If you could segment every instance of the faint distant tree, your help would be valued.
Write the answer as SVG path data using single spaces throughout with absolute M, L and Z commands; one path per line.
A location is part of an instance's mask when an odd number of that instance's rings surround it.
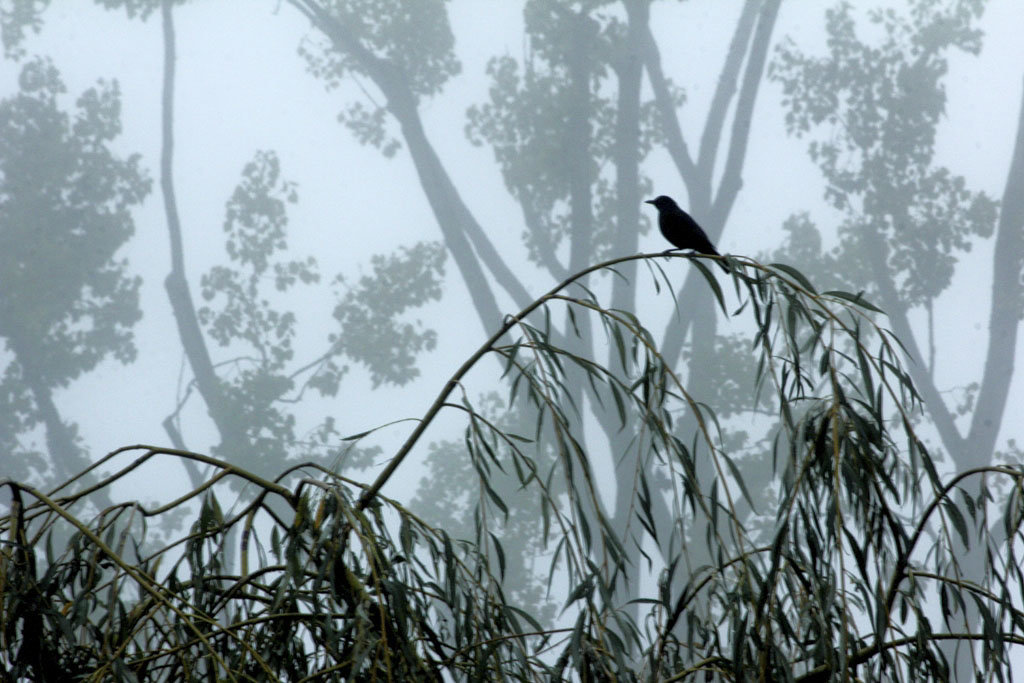
M 983 193 L 969 190 L 963 177 L 933 163 L 938 124 L 945 113 L 946 98 L 943 80 L 948 70 L 947 51 L 956 48 L 977 54 L 982 36 L 972 23 L 985 7 L 979 0 L 962 0 L 949 6 L 932 0 L 918 0 L 907 18 L 891 11 L 870 13 L 870 20 L 885 32 L 879 45 L 858 39 L 852 6 L 842 3 L 826 14 L 830 53 L 822 57 L 807 55 L 791 40 L 780 49 L 773 76 L 783 85 L 790 132 L 802 136 L 820 132 L 808 148 L 826 179 L 826 197 L 844 216 L 837 246 L 828 252 L 802 254 L 817 261 L 823 279 L 827 271 L 844 281 L 863 283 L 884 306 L 915 362 L 910 366 L 944 446 L 960 469 L 990 461 L 1003 419 L 1022 304 L 1020 276 L 1024 242 L 1021 185 L 1024 181 L 1024 149 L 1017 143 L 1001 206 Z M 936 341 L 933 335 L 934 301 L 953 285 L 958 259 L 977 239 L 993 236 L 997 236 L 993 259 L 989 337 L 982 378 L 958 397 L 964 408 L 951 407 L 936 385 Z M 800 215 L 789 222 L 792 243 L 821 244 L 814 225 Z M 923 311 L 929 324 L 920 332 L 911 327 L 910 315 Z M 955 421 L 963 414 L 971 416 L 967 432 L 962 434 Z M 1024 134 L 1024 125 L 1018 125 L 1017 137 Z
M 360 278 L 331 277 L 334 299 L 323 297 L 336 325 L 313 358 L 297 359 L 292 345 L 302 326 L 294 310 L 299 286 L 320 282 L 315 258 L 287 259 L 288 207 L 298 200 L 298 188 L 285 178 L 273 151 L 255 151 L 227 205 L 223 222 L 227 262 L 209 269 L 198 283 L 190 282 L 186 266 L 189 233 L 180 216 L 174 180 L 176 53 L 173 8 L 182 0 L 96 0 L 99 6 L 124 11 L 130 19 L 160 19 L 164 40 L 160 181 L 170 245 L 171 270 L 164 282 L 191 375 L 163 426 L 176 447 L 186 449 L 189 433 L 181 417 L 188 402 L 200 397 L 219 435 L 211 450 L 260 472 L 278 471 L 283 460 L 337 454 L 334 410 L 323 409 L 323 420 L 303 433 L 297 432 L 297 411 L 309 411 L 309 396 L 336 397 L 349 360 L 367 367 L 374 384 L 402 384 L 417 376 L 416 357 L 436 344 L 436 333 L 407 318 L 409 311 L 439 297 L 445 254 L 437 243 L 424 243 L 371 260 L 369 271 Z M 8 347 L 20 362 L 9 364 L 1 396 L 0 437 L 5 453 L 26 453 L 8 473 L 19 477 L 43 466 L 43 453 L 15 445 L 17 438 L 45 418 L 50 453 L 78 453 L 74 425 L 62 423 L 53 406 L 50 389 L 93 367 L 106 352 L 126 361 L 134 354 L 127 328 L 138 318 L 137 291 L 140 279 L 126 276 L 126 263 L 104 261 L 132 232 L 126 207 L 141 200 L 149 187 L 134 158 L 120 166 L 101 144 L 117 133 L 117 85 L 106 85 L 81 100 L 82 115 L 71 131 L 53 104 L 62 88 L 54 70 L 33 63 L 22 78 L 24 94 L 5 104 L 5 148 L 14 151 L 5 164 L 5 183 L 15 177 L 27 187 L 49 160 L 67 162 L 68 168 L 52 163 L 54 178 L 33 187 L 47 211 L 30 212 L 30 196 L 12 202 L 14 187 L 8 190 L 4 210 L 34 217 L 21 234 L 4 223 L 3 239 L 16 245 L 2 256 L 25 271 L 18 282 L 4 264 L 4 288 L 19 287 L 18 295 L 4 299 L 2 328 Z M 43 28 L 47 0 L 0 0 L 0 30 L 6 56 L 23 58 L 25 37 Z M 31 344 L 36 325 L 26 311 L 45 322 L 57 314 L 45 302 L 64 290 L 53 285 L 76 277 L 83 281 L 83 300 L 67 310 L 67 319 L 53 321 L 54 346 L 65 343 L 68 360 L 48 345 Z M 68 237 L 32 228 L 58 214 L 65 202 Z M 86 462 L 60 456 L 62 479 Z M 347 464 L 358 464 L 370 451 L 347 449 Z M 182 461 L 195 484 L 205 477 L 190 460 Z M 30 120 L 49 102 L 49 121 Z M 48 286 L 30 277 L 52 272 Z M 60 189 L 60 173 L 68 175 L 68 191 Z M 25 378 L 29 371 L 42 376 L 33 384 Z M 83 160 L 76 160 L 75 144 L 82 147 Z M 66 154 L 51 150 L 60 144 L 69 148 Z M 84 234 L 72 230 L 79 219 Z M 138 174 L 135 188 L 129 170 Z M 93 213 L 80 205 L 89 202 Z
M 48 5 L 50 0 L 0 0 L 0 41 L 2 41 L 5 56 L 14 59 L 19 59 L 25 56 L 26 52 L 23 43 L 28 32 L 38 32 L 42 25 L 42 14 Z
M 279 408 L 275 401 L 292 390 L 293 382 L 286 372 L 286 364 L 294 358 L 292 343 L 296 332 L 296 314 L 279 310 L 272 302 L 272 292 L 287 293 L 294 285 L 316 283 L 319 278 L 313 259 L 283 261 L 276 256 L 286 248 L 287 205 L 298 200 L 295 185 L 281 178 L 278 158 L 271 152 L 258 152 L 244 168 L 241 181 L 228 202 L 224 227 L 229 265 L 216 265 L 201 277 L 200 292 L 205 304 L 198 309 L 198 319 L 208 338 L 237 355 L 218 369 L 218 380 L 226 413 L 233 416 L 245 439 L 221 442 L 215 449 L 221 456 L 262 473 L 278 471 L 295 440 L 295 417 Z
M 347 368 L 344 357 L 368 367 L 375 386 L 383 382 L 403 384 L 419 374 L 413 363 L 417 354 L 435 346 L 435 332 L 400 318 L 407 310 L 439 298 L 445 256 L 437 245 L 423 244 L 388 257 L 373 257 L 372 274 L 351 285 L 340 274 L 331 280 L 337 291 L 333 315 L 339 326 L 324 341 L 323 351 L 314 358 L 296 362 L 292 345 L 298 321 L 295 312 L 276 307 L 265 285 L 272 281 L 279 297 L 296 285 L 319 282 L 316 259 L 284 260 L 278 256 L 287 246 L 287 205 L 297 201 L 297 186 L 281 177 L 279 162 L 273 152 L 258 152 L 244 170 L 242 180 L 228 201 L 224 226 L 229 265 L 217 266 L 202 277 L 201 292 L 207 304 L 196 311 L 184 266 L 186 248 L 173 181 L 175 48 L 172 2 L 162 2 L 165 54 L 161 182 L 171 243 L 172 269 L 166 284 L 182 342 L 195 378 L 194 383 L 221 435 L 213 451 L 262 472 L 278 472 L 285 459 L 336 453 L 327 443 L 337 436 L 334 417 L 327 413 L 304 445 L 295 432 L 297 406 L 311 391 L 325 397 L 336 396 Z M 226 348 L 229 357 L 214 365 L 207 338 Z M 362 464 L 369 452 L 349 449 L 347 465 Z M 184 442 L 170 419 L 164 423 L 175 440 Z
M 230 358 L 218 363 L 217 373 L 224 400 L 244 436 L 240 442 L 222 441 L 214 450 L 221 456 L 262 473 L 278 473 L 282 463 L 305 453 L 312 455 L 336 435 L 334 418 L 326 414 L 305 447 L 296 431 L 295 407 L 309 392 L 335 397 L 347 371 L 343 358 L 364 364 L 375 387 L 383 383 L 404 384 L 419 374 L 415 364 L 417 353 L 434 348 L 436 333 L 400 319 L 406 310 L 438 298 L 445 254 L 437 244 L 421 243 L 389 257 L 375 256 L 371 261 L 372 273 L 351 284 L 341 275 L 335 277 L 336 300 L 332 311 L 339 330 L 329 334 L 323 354 L 296 366 L 293 341 L 298 331 L 298 314 L 275 305 L 275 298 L 290 304 L 297 299 L 285 296 L 296 286 L 320 281 L 315 258 L 284 260 L 281 255 L 287 247 L 287 205 L 298 201 L 295 184 L 282 179 L 277 155 L 262 150 L 245 166 L 243 178 L 229 200 L 224 226 L 229 264 L 215 266 L 202 276 L 200 290 L 204 305 L 198 309 L 198 320 L 207 337 L 226 350 Z
M 0 464 L 5 476 L 27 478 L 53 466 L 46 479 L 62 481 L 88 464 L 74 423 L 62 418 L 53 393 L 109 357 L 128 364 L 136 355 L 131 329 L 141 316 L 138 303 L 139 278 L 129 274 L 127 261 L 115 253 L 135 232 L 131 209 L 147 196 L 152 184 L 140 167 L 138 155 L 120 158 L 108 147 L 121 131 L 118 83 L 103 81 L 79 95 L 74 111 L 61 106 L 66 89 L 55 67 L 47 59 L 35 58 L 24 63 L 19 79 L 20 92 L 0 102 L 0 332 L 6 351 L 0 389 Z M 37 424 L 44 430 L 48 458 L 31 442 Z
M 826 180 L 826 198 L 843 215 L 837 246 L 823 251 L 817 228 L 805 214 L 789 220 L 790 243 L 784 251 L 826 279 L 865 289 L 883 306 L 913 362 L 907 365 L 944 448 L 958 472 L 984 466 L 999 458 L 997 440 L 1006 410 L 1024 296 L 1020 280 L 1024 258 L 1024 108 L 1019 121 L 1013 155 L 1001 205 L 983 193 L 970 190 L 962 177 L 934 162 L 937 127 L 946 110 L 945 77 L 948 71 L 948 53 L 954 48 L 977 54 L 981 46 L 981 32 L 973 24 L 986 5 L 979 0 L 963 0 L 953 3 L 917 0 L 906 15 L 891 10 L 870 12 L 867 18 L 881 37 L 872 41 L 859 36 L 853 6 L 843 2 L 825 14 L 829 50 L 823 57 L 807 54 L 791 39 L 779 51 L 772 76 L 783 85 L 789 130 L 796 135 L 813 137 L 809 150 Z M 933 335 L 934 317 L 960 313 L 933 305 L 956 281 L 958 258 L 979 239 L 995 233 L 984 366 L 980 378 L 958 392 L 952 401 L 939 389 L 937 365 L 949 358 Z M 965 577 L 976 580 L 992 569 L 983 545 L 964 549 L 960 565 Z M 971 496 L 991 495 L 983 479 Z M 911 316 L 923 314 L 927 327 L 912 326 Z M 969 601 L 966 610 L 974 623 L 980 617 Z M 977 287 L 980 273 L 973 273 L 968 286 Z M 960 658 L 961 674 L 968 674 L 966 658 Z
M 326 408 L 321 422 L 304 434 L 297 433 L 297 412 L 316 410 L 308 405 L 311 392 L 327 398 L 336 396 L 346 371 L 345 358 L 368 367 L 374 383 L 403 384 L 416 376 L 415 357 L 435 345 L 436 333 L 402 317 L 407 311 L 439 297 L 445 255 L 438 245 L 424 243 L 390 256 L 376 256 L 371 261 L 371 273 L 354 283 L 339 275 L 330 280 L 336 292 L 332 313 L 338 327 L 324 340 L 322 352 L 312 358 L 296 359 L 293 342 L 300 329 L 295 287 L 320 282 L 316 259 L 285 259 L 288 240 L 288 206 L 298 201 L 298 186 L 284 178 L 278 158 L 273 151 L 255 151 L 227 205 L 223 223 L 227 262 L 210 269 L 199 281 L 203 303 L 198 305 L 186 268 L 188 226 L 183 226 L 174 179 L 176 57 L 176 36 L 172 0 L 98 0 L 106 8 L 124 10 L 130 18 L 148 19 L 157 9 L 163 30 L 162 128 L 160 182 L 170 244 L 171 270 L 164 282 L 183 350 L 193 375 L 163 425 L 175 446 L 186 449 L 188 436 L 180 418 L 186 403 L 198 394 L 219 434 L 211 450 L 224 458 L 263 473 L 278 472 L 288 459 L 337 456 L 336 420 Z M 347 466 L 363 463 L 372 450 L 347 449 Z M 187 459 L 183 463 L 195 484 L 205 476 Z M 211 349 L 211 340 L 223 350 L 219 355 Z

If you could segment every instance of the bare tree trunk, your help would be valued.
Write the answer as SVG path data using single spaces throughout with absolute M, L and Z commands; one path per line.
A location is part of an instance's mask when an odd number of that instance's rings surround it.
M 989 337 L 983 377 L 967 439 L 971 452 L 953 453 L 961 469 L 984 464 L 974 453 L 992 454 L 1005 412 L 1007 398 L 1013 374 L 1017 335 L 1024 303 L 1021 275 L 1024 264 L 1024 90 L 1022 90 L 1022 101 L 1014 150 L 1003 195 L 994 248 L 992 289 L 989 320 Z
M 669 150 L 688 189 L 690 207 L 713 241 L 718 241 L 742 185 L 741 175 L 753 118 L 753 110 L 762 77 L 781 0 L 748 0 L 740 17 L 712 101 L 696 161 L 691 159 L 671 101 L 657 50 L 649 31 L 645 44 L 645 62 L 668 139 Z M 690 268 L 679 296 L 684 304 L 668 324 L 661 347 L 666 363 L 673 365 L 678 362 L 688 331 L 692 350 L 687 379 L 689 392 L 699 396 L 713 389 L 708 371 L 713 357 L 717 322 L 713 298 L 706 290 L 704 278 L 696 269 Z M 714 164 L 731 101 L 739 91 L 722 179 L 716 188 L 714 181 Z M 709 483 L 715 475 L 710 460 L 705 457 L 696 459 L 696 476 L 703 485 Z M 689 442 L 698 427 L 694 415 L 688 415 L 679 425 L 677 430 L 684 442 Z M 657 520 L 659 527 L 671 528 L 672 518 L 664 517 Z M 744 61 L 746 65 L 741 84 L 737 87 Z
M 164 282 L 183 347 L 196 381 L 196 385 L 219 432 L 223 451 L 230 459 L 247 451 L 247 438 L 228 401 L 212 363 L 211 357 L 199 324 L 186 273 L 182 232 L 177 206 L 173 177 L 174 129 L 175 39 L 171 0 L 163 0 L 162 13 L 164 45 L 164 62 L 162 108 L 161 187 L 170 241 L 171 271 Z
M 21 370 L 22 378 L 32 393 L 36 408 L 45 428 L 46 443 L 55 471 L 55 482 L 64 483 L 88 467 L 90 463 L 88 456 L 75 444 L 74 427 L 64 422 L 53 399 L 52 389 L 46 382 L 42 373 L 37 370 L 30 343 L 10 334 L 7 338 L 9 347 L 14 353 Z M 107 490 L 97 490 L 95 494 L 99 507 L 107 507 L 113 504 Z
M 1004 415 L 1013 372 L 1017 335 L 1024 303 L 1024 289 L 1021 284 L 1021 275 L 1024 268 L 1024 88 L 1022 88 L 1022 100 L 1014 149 L 1003 195 L 993 254 L 993 283 L 990 307 L 989 341 L 982 381 L 968 434 L 957 451 L 947 446 L 961 471 L 991 462 Z M 986 571 L 987 549 L 986 544 L 976 542 L 970 548 L 961 548 L 960 567 L 963 576 L 977 581 Z M 943 641 L 943 652 L 953 665 L 954 680 L 968 680 L 974 676 L 974 662 L 968 647 L 957 648 L 954 641 Z M 999 519 L 989 525 L 993 545 L 998 548 L 1005 541 L 1004 526 Z M 966 601 L 967 611 L 966 622 L 973 632 L 980 622 L 980 616 L 974 601 Z M 986 482 L 982 479 L 972 493 L 976 500 L 982 499 Z M 921 374 L 923 369 L 910 362 L 910 372 Z
M 293 5 L 333 42 L 338 51 L 356 60 L 387 99 L 388 109 L 398 122 L 421 183 L 449 250 L 455 260 L 485 330 L 493 330 L 501 324 L 502 314 L 482 267 L 486 266 L 497 282 L 513 299 L 517 306 L 525 306 L 533 299 L 499 254 L 465 204 L 436 152 L 426 136 L 417 106 L 417 100 L 399 69 L 375 56 L 362 46 L 351 32 L 318 3 L 311 0 L 289 0 Z

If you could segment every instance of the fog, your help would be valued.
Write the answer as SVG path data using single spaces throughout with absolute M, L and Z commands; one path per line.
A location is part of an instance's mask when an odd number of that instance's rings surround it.
M 972 2 L 859 1 L 843 15 L 838 3 L 788 0 L 769 21 L 771 2 L 653 2 L 648 22 L 662 73 L 655 73 L 646 42 L 628 32 L 629 12 L 646 3 L 454 0 L 450 2 L 181 2 L 174 5 L 174 119 L 164 121 L 166 23 L 157 0 L 29 3 L 1 1 L 6 57 L 0 70 L 0 100 L 13 104 L 25 65 L 50 63 L 65 86 L 53 103 L 74 122 L 80 95 L 101 80 L 117 83 L 116 133 L 100 145 L 119 161 L 137 155 L 137 181 L 148 189 L 122 207 L 131 232 L 94 271 L 119 263 L 122 288 L 138 279 L 138 316 L 126 298 L 103 307 L 96 286 L 56 297 L 69 311 L 40 313 L 33 302 L 82 263 L 90 237 L 66 243 L 83 256 L 42 254 L 88 223 L 52 226 L 39 198 L 20 200 L 15 159 L 47 158 L 51 148 L 13 132 L 38 126 L 23 107 L 5 106 L 0 171 L 0 263 L 2 400 L 0 474 L 48 489 L 120 446 L 147 444 L 209 454 L 270 477 L 306 459 L 371 483 L 414 426 L 446 382 L 502 321 L 575 271 L 603 260 L 667 249 L 646 199 L 666 193 L 695 215 L 722 254 L 793 266 L 820 288 L 857 292 L 895 317 L 879 321 L 918 355 L 904 358 L 925 403 L 918 428 L 946 472 L 1020 461 L 1022 393 L 1013 353 L 990 349 L 1018 335 L 1024 214 L 1002 215 L 1021 119 L 1024 8 L 1018 0 Z M 587 280 L 603 303 L 639 314 L 693 394 L 723 417 L 725 448 L 741 459 L 763 451 L 772 429 L 756 407 L 742 349 L 750 349 L 753 327 L 716 310 L 708 286 L 689 260 L 657 261 L 677 286 L 678 303 L 655 291 L 648 266 L 622 265 L 628 286 L 605 274 Z M 446 505 L 466 494 L 430 453 L 457 458 L 467 417 L 455 409 L 442 414 L 383 492 L 468 529 L 468 508 Z M 173 128 L 173 187 L 192 316 L 209 365 L 202 370 L 164 285 L 173 267 L 166 179 L 161 173 L 165 123 Z M 605 506 L 616 509 L 620 455 L 602 409 L 579 387 L 585 440 Z M 113 486 L 111 500 L 170 501 L 211 474 L 169 459 Z M 487 358 L 448 400 L 486 403 L 489 391 L 509 398 L 501 362 Z M 82 193 L 78 218 L 109 182 L 83 160 L 74 173 L 75 191 L 54 180 L 50 199 Z M 827 16 L 847 16 L 865 53 L 849 48 L 846 68 L 823 66 L 838 44 L 826 31 Z M 637 134 L 618 130 L 620 84 L 638 68 Z M 918 187 L 921 196 L 886 198 L 881 163 L 920 163 L 892 187 Z M 253 159 L 264 159 L 249 180 L 269 184 L 237 200 L 233 238 L 224 229 L 233 194 Z M 123 314 L 107 332 L 53 353 L 27 353 Z M 349 7 L 339 17 L 359 47 L 343 52 L 344 34 L 327 35 L 319 6 Z M 722 86 L 734 34 L 748 12 L 753 9 L 732 82 Z M 885 61 L 888 20 L 906 47 L 906 74 Z M 730 312 L 745 301 L 728 277 L 718 274 Z M 602 363 L 615 355 L 608 340 L 583 344 Z M 229 240 L 267 251 L 240 262 Z M 692 167 L 682 172 L 673 126 L 680 132 Z M 116 189 L 93 205 L 108 210 L 125 196 Z M 836 177 L 822 168 L 830 162 L 826 147 L 835 144 Z M 656 87 L 670 89 L 671 122 Z M 864 66 L 868 85 L 850 76 L 854 63 Z M 381 427 L 354 445 L 342 437 Z M 568 331 L 566 313 L 559 308 L 552 323 Z M 510 410 L 502 401 L 488 413 L 498 419 Z M 1000 309 L 1014 320 L 991 327 Z M 396 96 L 412 89 L 411 110 Z M 800 215 L 807 231 L 787 232 Z M 594 33 L 575 45 L 572 31 Z M 60 443 L 75 457 L 61 464 Z M 276 288 L 285 271 L 298 279 Z M 375 69 L 391 59 L 398 72 Z M 45 415 L 50 399 L 59 421 Z

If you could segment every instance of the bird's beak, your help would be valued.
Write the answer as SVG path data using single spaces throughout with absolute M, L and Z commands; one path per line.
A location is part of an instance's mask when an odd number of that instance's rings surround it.
M 643 203 L 651 204 L 654 205 L 656 201 L 652 200 L 645 200 Z

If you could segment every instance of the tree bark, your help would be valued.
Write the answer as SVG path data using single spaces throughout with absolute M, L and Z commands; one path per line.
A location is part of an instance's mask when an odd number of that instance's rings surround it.
M 222 447 L 231 454 L 244 452 L 247 440 L 243 429 L 238 425 L 215 370 L 199 324 L 188 282 L 185 265 L 182 232 L 177 206 L 173 177 L 174 129 L 174 97 L 176 52 L 172 8 L 172 0 L 162 0 L 162 16 L 164 47 L 164 60 L 162 106 L 161 174 L 160 181 L 170 241 L 171 270 L 164 283 L 183 347 L 194 375 L 197 388 L 220 435 Z
M 504 261 L 468 209 L 425 133 L 417 106 L 417 101 L 400 70 L 369 52 L 348 29 L 317 3 L 310 0 L 289 0 L 292 4 L 332 41 L 338 50 L 356 60 L 386 98 L 389 111 L 399 123 L 420 181 L 445 240 L 446 245 L 454 258 L 485 330 L 493 330 L 499 325 L 503 317 L 489 282 L 485 276 L 481 263 L 488 268 L 498 284 L 510 295 L 517 306 L 525 306 L 533 299 Z
M 1024 89 L 1022 89 L 1022 99 L 1013 154 L 1003 195 L 994 248 L 992 289 L 989 320 L 989 336 L 983 376 L 967 440 L 973 452 L 987 454 L 986 462 L 991 458 L 1005 413 L 1006 402 L 1013 375 L 1016 342 L 1024 301 L 1021 278 L 1024 261 Z M 957 465 L 963 469 L 984 464 L 969 453 L 962 453 Z
M 676 116 L 668 96 L 659 58 L 651 36 L 646 42 L 645 63 L 668 137 L 668 148 L 687 187 L 695 214 L 714 243 L 719 240 L 742 184 L 740 173 L 745 159 L 754 106 L 781 0 L 748 0 L 734 36 L 713 100 L 714 118 L 709 117 L 705 127 L 720 129 L 728 113 L 728 103 L 737 89 L 736 82 L 744 48 L 749 45 L 744 76 L 732 132 L 723 181 L 716 190 L 713 185 L 713 163 L 709 163 L 714 136 L 705 135 L 702 140 L 703 161 L 696 164 L 689 158 L 681 133 Z M 677 362 L 695 313 L 692 307 L 686 306 L 674 315 L 664 334 L 661 348 L 667 363 L 673 365 Z M 703 282 L 703 277 L 691 269 L 680 293 L 680 300 L 702 306 L 697 287 Z M 753 29 L 753 13 L 757 6 L 761 7 L 753 40 L 747 40 Z M 712 302 L 707 300 L 703 303 L 710 307 Z
M 22 377 L 32 394 L 39 417 L 44 424 L 47 448 L 55 471 L 55 481 L 58 485 L 69 481 L 72 477 L 86 469 L 90 464 L 89 458 L 75 442 L 75 431 L 73 427 L 64 422 L 53 399 L 52 388 L 47 383 L 42 373 L 37 370 L 37 365 L 33 356 L 31 342 L 12 335 L 7 337 L 8 345 L 13 352 L 22 371 Z M 95 491 L 98 507 L 108 507 L 113 504 L 106 489 Z

